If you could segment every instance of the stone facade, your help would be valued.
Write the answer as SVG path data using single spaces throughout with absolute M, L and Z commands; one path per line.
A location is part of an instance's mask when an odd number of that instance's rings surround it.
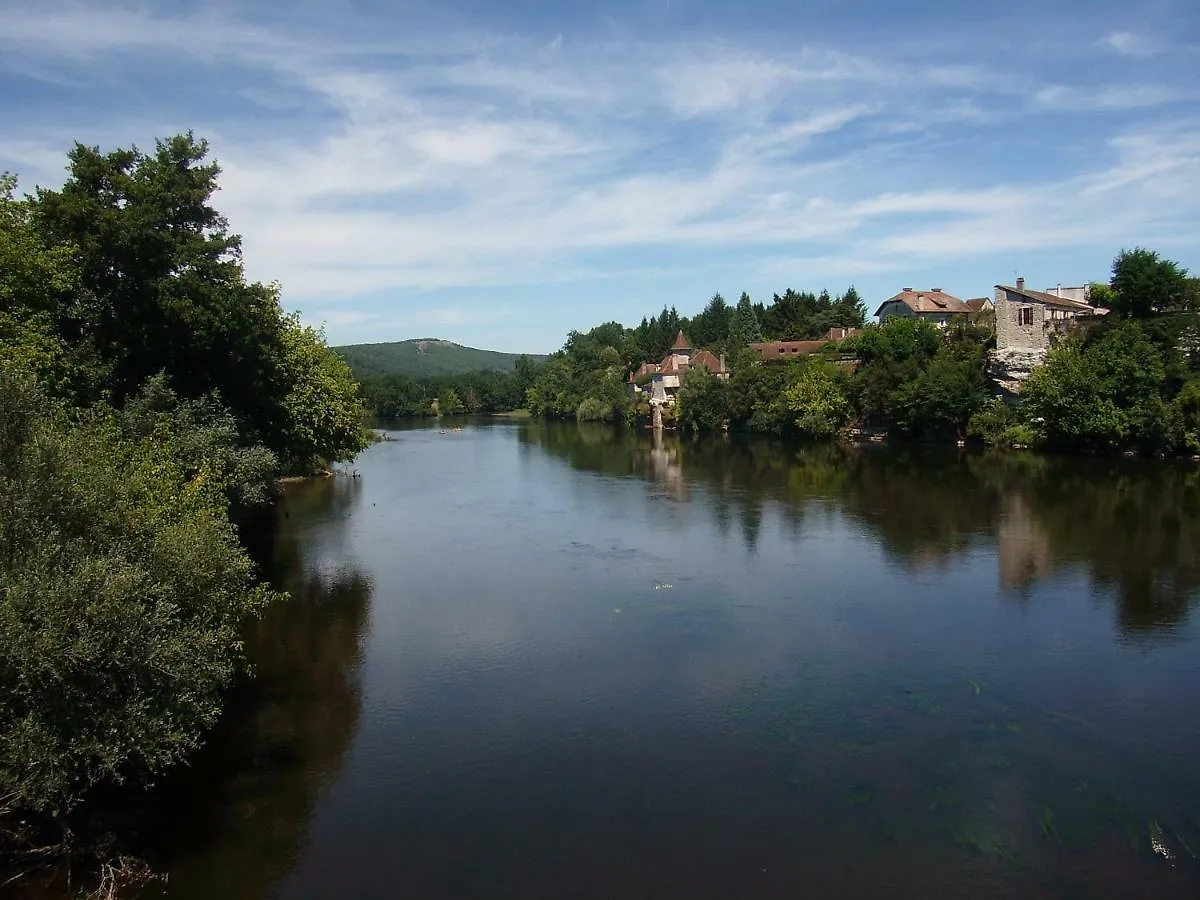
M 1050 346 L 1047 325 L 1047 305 L 1034 301 L 1015 291 L 1003 286 L 995 286 L 996 333 L 997 349 L 1044 353 Z

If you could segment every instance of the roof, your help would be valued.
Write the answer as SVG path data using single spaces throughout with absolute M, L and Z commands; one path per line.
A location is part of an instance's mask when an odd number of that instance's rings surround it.
M 690 362 L 690 367 L 702 367 L 714 374 L 720 374 L 724 372 L 725 368 L 720 359 L 710 351 L 706 350 L 699 350 L 692 358 Z
M 833 326 L 819 339 L 824 342 L 834 342 L 842 340 L 858 333 L 861 329 L 856 327 L 838 326 Z
M 974 298 L 964 301 L 970 312 L 978 312 L 986 308 L 992 303 L 992 299 L 988 297 L 983 297 L 979 298 Z
M 1044 292 L 1004 285 L 996 285 L 997 288 L 1002 289 L 1011 294 L 1016 294 L 1029 300 L 1051 306 L 1080 311 L 1096 312 L 1096 308 L 1087 303 L 1068 299 Z
M 630 374 L 629 381 L 632 382 L 644 376 L 653 374 L 657 372 L 659 367 L 653 363 L 643 362 L 635 371 Z
M 811 340 L 807 341 L 784 341 L 753 343 L 749 346 L 757 352 L 766 360 L 788 358 L 795 356 L 806 355 L 816 352 L 828 342 L 824 340 Z
M 675 341 L 670 349 L 673 350 L 691 350 L 693 347 L 684 334 L 683 330 L 679 330 Z
M 970 310 L 962 300 L 941 290 L 903 290 L 880 305 L 875 314 L 878 317 L 888 303 L 901 302 L 905 304 L 916 314 L 927 314 L 968 313 Z

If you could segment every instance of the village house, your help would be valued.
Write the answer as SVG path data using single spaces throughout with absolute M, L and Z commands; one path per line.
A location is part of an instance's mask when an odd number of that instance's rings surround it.
M 791 359 L 812 354 L 818 351 L 828 343 L 841 341 L 861 330 L 853 327 L 836 326 L 831 328 L 819 339 L 802 341 L 779 341 L 754 343 L 749 346 L 767 362 Z
M 944 292 L 940 287 L 918 291 L 906 286 L 901 292 L 882 303 L 875 314 L 882 325 L 889 319 L 897 317 L 913 317 L 931 322 L 939 327 L 946 327 L 957 316 L 964 316 L 972 312 L 964 301 L 959 298 Z
M 994 303 L 991 297 L 970 298 L 964 302 L 968 310 L 968 317 L 973 321 L 982 313 L 994 310 Z
M 1105 314 L 1107 310 L 1096 309 L 1087 302 L 1087 289 L 1057 287 L 1054 292 L 1026 289 L 1024 278 L 1017 278 L 1015 286 L 995 285 L 996 343 L 998 351 L 1015 351 L 1043 353 L 1049 349 L 1052 335 L 1065 331 L 1076 324 L 1079 319 Z M 1075 299 L 1076 295 L 1086 299 Z
M 662 361 L 657 364 L 645 362 L 629 376 L 629 382 L 635 396 L 644 392 L 649 394 L 651 402 L 673 404 L 682 382 L 682 376 L 689 369 L 699 367 L 706 369 L 719 378 L 725 379 L 730 376 L 723 356 L 719 357 L 707 350 L 695 350 L 681 329 L 672 346 Z M 645 387 L 638 382 L 646 382 Z

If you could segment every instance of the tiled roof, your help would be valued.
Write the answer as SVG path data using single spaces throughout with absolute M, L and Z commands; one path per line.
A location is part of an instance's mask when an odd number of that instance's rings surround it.
M 788 358 L 814 353 L 826 344 L 826 340 L 812 340 L 810 341 L 784 341 L 753 343 L 749 346 L 761 355 L 764 360 L 770 360 Z
M 960 299 L 941 290 L 928 290 L 924 291 L 904 290 L 884 302 L 875 313 L 876 317 L 880 314 L 887 303 L 901 302 L 908 306 L 914 313 L 921 314 L 926 313 L 930 314 L 965 313 L 970 311 L 965 303 Z
M 1085 311 L 1094 313 L 1096 309 L 1087 303 L 1068 299 L 1044 292 L 1004 285 L 996 285 L 996 287 L 1002 289 L 1011 294 L 1016 294 L 1036 302 L 1055 307 L 1080 311 Z
M 690 350 L 694 348 L 680 329 L 674 343 L 670 349 L 673 350 Z
M 657 372 L 659 367 L 653 363 L 643 362 L 638 369 L 631 373 L 628 381 L 633 382 L 639 378 L 647 375 L 651 375 Z
M 663 374 L 679 374 L 687 368 L 687 363 L 678 363 L 676 355 L 668 355 L 664 360 L 656 369 Z
M 991 302 L 991 298 L 985 297 L 974 298 L 964 301 L 966 305 L 971 312 L 978 312 L 984 309 Z
M 713 374 L 722 374 L 725 370 L 720 359 L 714 354 L 707 350 L 699 350 L 692 358 L 690 362 L 691 367 L 700 366 L 705 368 Z

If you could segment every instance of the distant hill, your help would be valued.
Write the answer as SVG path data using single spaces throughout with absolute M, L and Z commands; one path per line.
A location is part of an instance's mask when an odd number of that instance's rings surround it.
M 396 374 L 412 377 L 423 377 L 437 375 L 455 375 L 481 371 L 511 371 L 519 355 L 466 347 L 449 341 L 437 339 L 414 339 L 397 342 L 349 345 L 331 348 L 343 357 L 358 376 L 370 376 Z M 526 354 L 536 362 L 545 361 L 544 355 Z

